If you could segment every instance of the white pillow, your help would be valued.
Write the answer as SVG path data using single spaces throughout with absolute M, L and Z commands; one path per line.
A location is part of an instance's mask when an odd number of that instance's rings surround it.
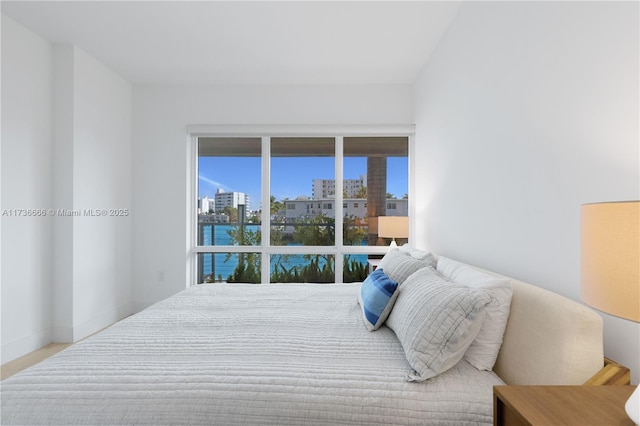
M 427 251 L 411 247 L 406 243 L 398 248 L 400 252 L 408 254 L 413 257 L 419 260 L 423 260 L 428 262 L 432 266 L 435 268 L 436 264 L 435 260 L 432 253 Z
M 502 342 L 509 315 L 512 295 L 512 287 L 509 279 L 490 275 L 471 266 L 445 257 L 439 257 L 437 263 L 437 271 L 455 283 L 471 288 L 489 289 L 493 296 L 493 300 L 486 308 L 486 315 L 479 333 L 468 349 L 464 357 L 467 361 L 479 370 L 492 370 L 497 358 Z
M 485 306 L 491 302 L 492 297 L 488 291 L 460 286 L 447 282 L 430 266 L 419 270 L 410 276 L 402 286 L 393 308 L 385 324 L 395 332 L 403 348 L 408 362 L 414 370 L 407 377 L 407 381 L 424 381 L 448 370 L 461 360 L 470 344 L 475 338 L 482 324 Z
M 393 248 L 386 253 L 379 263 L 378 268 L 384 269 L 386 275 L 401 286 L 408 277 L 418 270 L 428 266 L 432 266 L 432 260 L 423 260 L 413 257 L 409 252 L 401 251 L 397 248 Z

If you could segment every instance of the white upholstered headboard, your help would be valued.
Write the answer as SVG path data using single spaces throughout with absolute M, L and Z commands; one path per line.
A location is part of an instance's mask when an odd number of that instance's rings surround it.
M 513 290 L 510 312 L 502 345 L 493 370 L 509 385 L 582 385 L 603 369 L 604 363 L 603 334 L 603 321 L 599 314 L 593 310 L 573 300 L 542 288 L 473 266 L 467 265 L 480 271 L 510 280 Z M 624 366 L 621 370 L 613 374 L 625 375 L 621 383 L 628 379 L 630 373 Z M 405 250 L 418 252 L 414 257 L 426 252 L 416 249 L 405 248 Z M 437 254 L 433 254 L 434 263 L 440 258 Z M 600 375 L 597 380 L 606 380 Z M 610 379 L 620 379 L 616 376 Z
M 556 385 L 580 385 L 587 381 L 603 367 L 604 356 L 603 347 L 603 319 L 593 310 L 577 302 L 555 293 L 523 282 L 512 279 L 513 291 L 511 308 L 503 342 L 494 370 L 508 385 L 533 385 L 537 384 Z

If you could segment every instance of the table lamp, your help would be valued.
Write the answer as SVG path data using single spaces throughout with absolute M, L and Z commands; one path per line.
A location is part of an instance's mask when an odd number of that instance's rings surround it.
M 397 247 L 395 240 L 395 238 L 409 238 L 409 220 L 408 216 L 378 216 L 378 236 L 384 238 L 393 238 L 389 248 Z
M 601 311 L 618 317 L 640 323 L 640 201 L 586 203 L 581 208 L 581 297 L 584 302 Z M 637 425 L 640 421 L 640 387 L 636 387 L 625 407 L 626 413 Z

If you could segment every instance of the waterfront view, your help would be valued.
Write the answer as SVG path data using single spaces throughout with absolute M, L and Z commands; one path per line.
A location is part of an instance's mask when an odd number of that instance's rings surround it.
M 228 282 L 238 267 L 239 263 L 243 261 L 242 256 L 237 253 L 201 253 L 199 261 L 199 273 L 202 282 Z M 281 282 L 284 274 L 289 274 L 294 278 L 296 270 L 299 278 L 303 269 L 310 261 L 303 255 L 272 255 L 270 261 L 270 271 L 273 278 L 279 277 Z M 208 246 L 231 246 L 238 245 L 232 236 L 238 229 L 238 225 L 220 224 L 204 224 L 202 227 L 203 245 Z M 348 273 L 356 273 L 351 279 L 355 281 L 361 281 L 365 276 L 367 266 L 368 254 L 356 254 L 354 255 L 346 255 L 344 261 Z M 260 224 L 243 225 L 248 233 L 257 234 L 260 230 Z M 328 265 L 326 257 L 318 256 L 318 266 L 320 270 Z M 297 245 L 295 242 L 290 245 Z M 333 262 L 329 262 L 331 267 Z M 351 277 L 347 276 L 347 281 Z
M 404 136 L 392 137 L 343 137 L 340 142 L 334 137 L 203 137 L 198 139 L 197 262 L 197 283 L 232 282 L 260 283 L 265 282 L 352 282 L 365 280 L 369 255 L 381 255 L 380 246 L 387 246 L 393 238 L 408 242 L 408 223 L 400 233 L 378 233 L 384 227 L 378 218 L 386 216 L 409 216 L 408 179 L 408 138 Z M 269 221 L 268 240 L 264 242 L 260 224 Z M 263 259 L 269 260 L 269 277 L 262 276 Z M 268 167 L 263 169 L 266 160 L 262 151 L 268 149 Z M 246 251 L 230 250 L 224 247 L 247 247 Z M 337 164 L 337 147 L 343 151 Z M 336 264 L 342 265 L 340 271 L 336 269 Z M 269 191 L 266 199 L 262 191 Z

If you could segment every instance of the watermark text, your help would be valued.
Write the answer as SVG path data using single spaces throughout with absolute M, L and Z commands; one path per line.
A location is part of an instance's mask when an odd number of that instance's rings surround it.
M 125 217 L 130 215 L 130 209 L 125 208 L 107 209 L 93 209 L 89 208 L 83 209 L 61 209 L 47 208 L 35 209 L 32 208 L 28 209 L 2 209 L 2 217 Z

